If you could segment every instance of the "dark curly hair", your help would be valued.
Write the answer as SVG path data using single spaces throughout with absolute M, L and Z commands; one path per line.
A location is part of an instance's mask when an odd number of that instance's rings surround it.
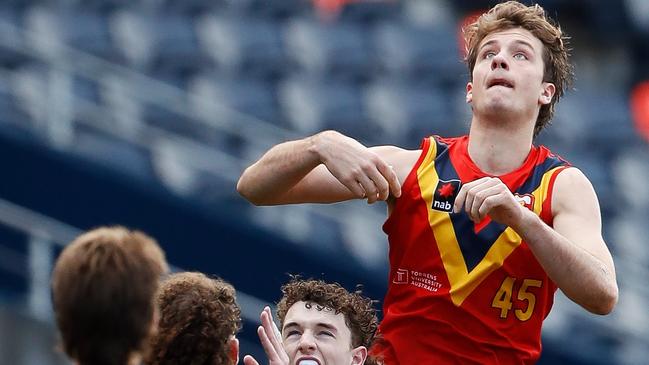
M 466 60 L 471 77 L 475 65 L 480 44 L 485 37 L 491 33 L 518 27 L 526 29 L 542 42 L 544 47 L 543 58 L 545 67 L 544 74 L 544 81 L 553 83 L 557 89 L 550 103 L 541 107 L 536 122 L 534 132 L 535 137 L 549 123 L 553 116 L 557 102 L 564 95 L 566 88 L 571 85 L 573 78 L 573 67 L 569 60 L 570 50 L 568 46 L 568 38 L 551 18 L 547 17 L 544 9 L 537 4 L 531 6 L 527 6 L 516 1 L 508 1 L 495 6 L 481 16 L 473 23 L 464 28 L 464 34 L 467 50 Z
M 145 362 L 150 365 L 176 364 L 209 365 L 233 365 L 229 355 L 228 341 L 241 329 L 241 312 L 235 298 L 235 289 L 228 283 L 218 278 L 209 278 L 202 273 L 186 272 L 172 275 L 162 283 L 157 300 L 160 310 L 160 318 L 157 335 L 152 338 L 150 349 Z
M 351 343 L 352 347 L 364 346 L 369 349 L 374 341 L 378 325 L 376 311 L 373 307 L 374 301 L 362 295 L 360 285 L 355 292 L 351 293 L 337 283 L 327 283 L 321 280 L 302 280 L 296 276 L 281 288 L 283 295 L 277 306 L 277 314 L 280 321 L 280 328 L 283 327 L 285 317 L 291 306 L 297 302 L 302 301 L 310 305 L 315 304 L 318 311 L 327 308 L 333 309 L 336 314 L 340 313 L 344 315 L 345 321 L 351 332 Z M 375 363 L 368 358 L 366 364 Z

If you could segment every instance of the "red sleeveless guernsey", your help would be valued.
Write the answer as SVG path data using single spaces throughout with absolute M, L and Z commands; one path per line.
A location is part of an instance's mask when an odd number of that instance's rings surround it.
M 541 325 L 551 308 L 556 288 L 521 237 L 509 227 L 493 222 L 488 218 L 475 225 L 464 212 L 452 214 L 454 200 L 462 184 L 487 176 L 471 160 L 467 151 L 468 137 L 444 138 L 435 136 L 423 140 L 421 156 L 404 182 L 402 192 L 383 228 L 388 235 L 390 267 L 389 287 L 384 302 L 384 317 L 379 329 L 381 339 L 372 350 L 373 354 L 384 358 L 385 364 L 532 364 L 539 358 L 541 347 Z M 547 224 L 552 225 L 551 202 L 552 189 L 557 174 L 570 165 L 545 148 L 534 146 L 522 166 L 510 173 L 499 177 L 515 195 L 519 202 L 536 213 Z

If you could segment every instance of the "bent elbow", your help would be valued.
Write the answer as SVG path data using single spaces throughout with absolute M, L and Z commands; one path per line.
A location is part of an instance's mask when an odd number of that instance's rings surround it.
M 238 181 L 236 187 L 237 192 L 244 198 L 254 205 L 260 205 L 260 202 L 256 200 L 254 196 L 251 192 L 248 186 L 249 185 L 244 182 L 244 180 L 242 176 Z
M 618 302 L 618 298 L 619 294 L 617 285 L 614 285 L 600 296 L 595 304 L 590 308 L 587 309 L 593 313 L 599 315 L 607 315 L 611 313 Z

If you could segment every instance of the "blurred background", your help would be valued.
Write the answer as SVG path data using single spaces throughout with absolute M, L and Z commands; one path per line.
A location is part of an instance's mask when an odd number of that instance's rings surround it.
M 58 352 L 50 302 L 49 275 L 57 254 L 79 231 L 106 224 L 120 224 L 146 231 L 158 239 L 173 266 L 218 275 L 235 285 L 243 312 L 242 352 L 262 356 L 255 332 L 261 307 L 278 301 L 280 285 L 293 273 L 340 282 L 349 289 L 361 282 L 367 295 L 381 301 L 387 287 L 387 241 L 380 228 L 385 218 L 385 205 L 354 202 L 325 206 L 306 205 L 263 208 L 250 206 L 234 191 L 239 174 L 273 144 L 334 128 L 369 145 L 390 144 L 415 149 L 423 137 L 434 133 L 449 136 L 465 134 L 471 117 L 463 95 L 468 73 L 462 62 L 461 23 L 491 6 L 494 1 L 428 0 L 375 1 L 323 0 L 4 0 L 0 1 L 0 211 L 0 364 L 68 364 Z M 605 237 L 615 257 L 620 291 L 620 301 L 612 315 L 601 317 L 589 314 L 558 292 L 554 310 L 544 324 L 542 364 L 649 364 L 649 175 L 649 0 L 551 0 L 539 2 L 573 39 L 576 85 L 559 104 L 554 123 L 537 140 L 581 168 L 593 182 L 601 202 Z

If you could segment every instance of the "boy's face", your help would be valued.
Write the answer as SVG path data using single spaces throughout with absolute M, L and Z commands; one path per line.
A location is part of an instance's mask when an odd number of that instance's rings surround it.
M 342 365 L 361 364 L 365 361 L 366 351 L 365 347 L 352 348 L 351 337 L 351 332 L 345 321 L 344 315 L 340 313 L 336 314 L 331 308 L 325 308 L 319 311 L 317 304 L 312 303 L 307 309 L 306 302 L 298 301 L 289 308 L 284 319 L 284 324 L 281 332 L 284 347 L 289 357 L 290 365 Z
M 535 121 L 541 106 L 550 103 L 556 87 L 551 83 L 543 81 L 544 74 L 543 45 L 540 40 L 527 30 L 520 28 L 513 28 L 494 32 L 486 36 L 479 44 L 476 61 L 472 76 L 472 82 L 467 83 L 467 102 L 472 104 L 474 114 L 498 119 L 506 118 L 510 116 L 517 119 L 522 117 Z

